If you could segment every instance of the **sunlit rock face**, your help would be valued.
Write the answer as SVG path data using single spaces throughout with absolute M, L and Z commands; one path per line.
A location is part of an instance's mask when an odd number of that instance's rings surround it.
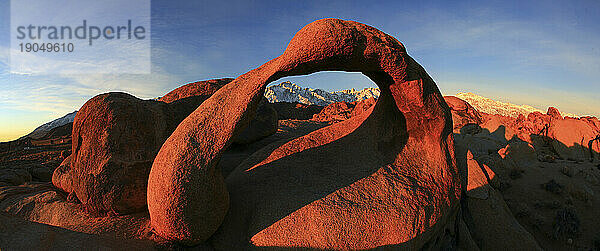
M 454 157 L 451 116 L 450 111 L 434 82 L 420 65 L 407 55 L 405 47 L 394 38 L 372 27 L 360 23 L 335 19 L 323 19 L 311 23 L 298 32 L 282 55 L 243 75 L 223 87 L 182 122 L 161 148 L 153 165 L 148 184 L 148 204 L 153 230 L 162 237 L 188 244 L 195 244 L 208 239 L 215 248 L 224 250 L 260 247 L 295 247 L 337 249 L 358 249 L 382 247 L 402 247 L 416 249 L 436 246 L 447 228 L 455 229 L 453 222 L 459 206 L 460 183 Z M 324 70 L 359 71 L 372 79 L 382 92 L 376 104 L 361 114 L 287 142 L 278 142 L 261 150 L 245 161 L 224 180 L 215 168 L 222 153 L 249 121 L 263 96 L 267 84 L 282 77 L 306 74 Z
M 75 118 L 72 134 L 72 155 L 64 160 L 60 167 L 54 171 L 53 182 L 55 186 L 69 193 L 74 193 L 88 211 L 98 215 L 104 215 L 108 213 L 125 214 L 145 211 L 147 209 L 146 196 L 147 181 L 153 161 L 161 146 L 182 120 L 190 114 L 203 102 L 215 92 L 233 79 L 224 78 L 190 83 L 173 90 L 158 100 L 143 100 L 128 94 L 115 92 L 98 95 L 85 103 Z M 275 133 L 277 125 L 277 116 L 275 110 L 264 101 L 258 114 L 245 131 L 240 134 L 236 140 L 245 143 L 253 142 Z
M 452 112 L 453 128 L 454 132 L 458 133 L 465 126 L 471 124 L 481 124 L 483 121 L 483 116 L 474 108 L 470 104 L 463 100 L 453 96 L 445 96 L 444 98 L 446 102 L 449 106 Z
M 551 122 L 548 131 L 548 136 L 554 139 L 552 145 L 559 156 L 565 159 L 578 160 L 587 160 L 591 158 L 593 152 L 600 152 L 600 148 L 598 144 L 593 141 L 600 133 L 600 132 L 584 120 L 569 118 L 558 119 Z

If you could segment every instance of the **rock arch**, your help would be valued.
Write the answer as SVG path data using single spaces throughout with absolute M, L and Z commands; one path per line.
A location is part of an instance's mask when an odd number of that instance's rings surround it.
M 219 90 L 183 121 L 163 145 L 155 160 L 149 177 L 147 198 L 152 227 L 161 237 L 192 245 L 209 239 L 215 247 L 274 246 L 325 248 L 368 248 L 395 245 L 418 248 L 432 241 L 457 212 L 460 184 L 454 156 L 451 114 L 434 82 L 420 65 L 407 54 L 403 45 L 394 38 L 372 27 L 355 22 L 336 19 L 322 19 L 307 25 L 296 34 L 282 55 L 239 77 Z M 319 71 L 342 71 L 361 72 L 375 82 L 381 90 L 381 95 L 375 106 L 361 115 L 283 144 L 267 147 L 239 166 L 225 181 L 215 166 L 234 136 L 240 133 L 252 118 L 267 84 L 285 76 L 310 74 Z

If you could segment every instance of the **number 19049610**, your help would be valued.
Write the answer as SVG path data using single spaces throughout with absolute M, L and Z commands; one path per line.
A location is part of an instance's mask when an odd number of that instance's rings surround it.
M 73 52 L 74 50 L 74 44 L 72 43 L 21 43 L 19 44 L 20 48 L 20 51 L 23 52 Z

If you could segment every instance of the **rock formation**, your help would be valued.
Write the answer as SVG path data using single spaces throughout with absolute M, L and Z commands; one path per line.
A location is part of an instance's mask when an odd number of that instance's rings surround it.
M 437 247 L 437 237 L 444 234 L 457 213 L 460 190 L 459 177 L 455 166 L 450 112 L 434 82 L 420 65 L 407 55 L 405 47 L 394 38 L 372 27 L 355 22 L 324 18 L 307 25 L 296 34 L 282 55 L 239 77 L 219 90 L 181 123 L 161 148 L 152 167 L 148 183 L 148 204 L 152 228 L 162 237 L 191 245 L 209 239 L 216 249 L 245 249 L 253 247 L 293 247 L 343 249 L 356 249 L 382 247 L 402 247 L 416 249 L 426 246 Z M 225 180 L 215 168 L 223 152 L 250 121 L 262 98 L 267 84 L 283 77 L 306 74 L 324 70 L 359 71 L 373 80 L 381 90 L 381 95 L 374 107 L 356 117 L 318 130 L 277 147 L 267 147 L 243 163 Z
M 177 88 L 168 93 L 158 100 L 166 103 L 170 103 L 187 98 L 191 97 L 200 96 L 205 96 L 205 98 L 209 97 L 226 84 L 234 80 L 231 78 L 224 78 L 220 79 L 213 79 L 204 81 L 200 81 L 187 84 Z
M 68 158 L 56 169 L 52 179 L 54 184 L 68 193 L 74 192 L 78 198 L 90 212 L 101 214 L 111 212 L 123 214 L 146 210 L 146 191 L 148 177 L 152 163 L 161 146 L 182 120 L 191 113 L 215 91 L 233 79 L 217 79 L 187 84 L 170 92 L 158 101 L 139 99 L 126 93 L 110 93 L 99 95 L 89 100 L 77 114 L 73 127 L 72 155 Z M 273 109 L 263 105 L 259 115 L 238 139 L 241 142 L 251 142 L 275 133 L 277 123 L 277 115 Z
M 461 140 L 469 140 L 473 137 L 479 137 L 468 145 L 473 152 L 484 150 L 500 150 L 493 147 L 481 148 L 477 146 L 483 144 L 482 136 L 487 133 L 495 134 L 503 147 L 509 140 L 516 138 L 542 148 L 546 143 L 551 142 L 551 151 L 557 154 L 560 158 L 579 161 L 592 159 L 594 155 L 600 152 L 600 142 L 594 140 L 600 133 L 600 122 L 594 117 L 573 118 L 567 116 L 563 118 L 560 111 L 553 107 L 549 107 L 546 114 L 536 111 L 530 113 L 525 116 L 521 114 L 517 117 L 511 117 L 474 111 L 469 104 L 455 97 L 445 97 L 452 111 L 455 132 L 460 134 Z M 461 133 L 468 131 L 473 131 L 474 127 L 470 124 L 476 125 L 483 129 L 487 129 L 488 132 L 475 131 L 478 133 Z M 534 159 L 531 154 L 523 158 Z
M 565 159 L 582 160 L 586 160 L 590 159 L 589 151 L 587 148 L 589 144 L 590 140 L 594 139 L 600 133 L 590 126 L 586 121 L 570 118 L 566 118 L 563 120 L 553 120 L 550 124 L 548 131 L 548 136 L 554 140 L 552 144 L 555 150 L 559 155 L 561 157 Z M 600 148 L 592 144 L 592 150 L 596 152 L 600 152 Z
M 400 42 L 370 26 L 335 19 L 323 19 L 307 25 L 293 38 L 284 54 L 235 79 L 219 79 L 187 84 L 156 100 L 141 100 L 124 93 L 101 94 L 88 101 L 72 121 L 68 116 L 47 124 L 44 136 L 0 143 L 0 249 L 187 249 L 186 244 L 201 250 L 293 249 L 350 249 L 507 250 L 595 250 L 600 248 L 597 228 L 600 224 L 600 164 L 595 157 L 600 149 L 600 121 L 594 117 L 572 117 L 551 106 L 546 113 L 530 107 L 497 102 L 470 94 L 474 105 L 454 97 L 442 97 L 429 75 L 408 55 Z M 265 85 L 285 76 L 313 73 L 322 70 L 361 71 L 381 88 L 329 93 L 318 89 L 303 89 L 288 83 L 274 86 L 279 93 L 265 93 Z M 263 96 L 327 101 L 328 107 L 289 103 L 268 104 Z
M 94 97 L 84 104 L 75 118 L 72 137 L 73 141 L 70 168 L 65 163 L 55 171 L 55 185 L 69 192 L 75 192 L 78 198 L 90 211 L 102 214 L 111 211 L 118 213 L 129 213 L 143 210 L 146 206 L 145 191 L 149 171 L 155 156 L 164 141 L 184 117 L 175 111 L 166 103 L 157 101 L 142 100 L 125 93 L 108 93 Z
M 348 102 L 337 102 L 329 105 L 324 108 L 317 114 L 312 117 L 312 120 L 321 122 L 334 123 L 340 122 L 363 113 L 376 103 L 376 101 L 373 97 L 365 100 L 360 101 Z
M 255 115 L 248 126 L 239 134 L 233 139 L 233 143 L 240 144 L 248 144 L 271 135 L 277 131 L 278 123 L 278 115 L 276 111 L 271 104 L 263 99 L 259 105 Z
M 483 122 L 483 118 L 481 114 L 474 108 L 470 104 L 463 100 L 453 96 L 445 96 L 444 98 L 446 102 L 450 108 L 452 112 L 452 117 L 454 128 L 454 132 L 459 132 L 461 128 L 469 124 L 480 124 Z
M 518 140 L 514 140 L 498 151 L 499 154 L 503 159 L 506 163 L 511 163 L 508 165 L 515 166 L 521 166 L 530 165 L 531 162 L 537 162 L 537 158 L 536 153 L 534 147 L 530 144 L 526 142 Z
M 481 112 L 482 120 L 478 125 L 469 124 L 461 128 L 454 136 L 458 162 L 464 162 L 461 152 L 468 151 L 466 164 L 458 164 L 461 168 L 466 166 L 468 172 L 462 180 L 467 182 L 461 209 L 462 222 L 458 221 L 462 242 L 459 246 L 471 248 L 472 244 L 483 250 L 500 250 L 511 249 L 536 250 L 541 248 L 547 250 L 594 249 L 598 239 L 597 235 L 592 229 L 596 228 L 600 214 L 591 209 L 599 206 L 592 198 L 600 192 L 597 188 L 600 183 L 600 170 L 596 161 L 586 161 L 590 156 L 599 152 L 599 144 L 589 140 L 600 133 L 595 118 L 591 117 L 574 118 L 566 116 L 562 117 L 556 108 L 549 108 L 546 114 L 537 111 L 514 118 Z M 453 118 L 459 121 L 470 120 L 469 115 L 452 109 Z M 461 228 L 463 221 L 467 227 Z
M 75 179 L 71 176 L 72 174 L 71 169 L 72 155 L 68 155 L 63 161 L 54 171 L 52 178 L 52 182 L 54 186 L 68 193 L 72 193 L 74 190 L 74 185 L 73 183 Z
M 182 111 L 186 116 L 196 109 L 198 105 L 209 97 L 226 84 L 234 80 L 231 78 L 222 78 L 190 83 L 175 89 L 158 100 L 167 103 L 174 103 L 176 110 Z M 234 143 L 245 144 L 251 143 L 275 133 L 277 129 L 277 125 L 278 115 L 272 105 L 263 100 L 260 104 L 255 116 L 248 127 L 234 139 Z
M 312 118 L 316 114 L 320 112 L 324 108 L 321 106 L 313 105 L 309 105 L 301 103 L 296 102 L 292 103 L 284 102 L 276 102 L 271 104 L 276 111 L 279 120 L 291 119 L 300 120 L 308 120 Z
M 552 119 L 563 119 L 563 117 L 560 113 L 558 109 L 554 107 L 549 107 L 547 113 Z
M 462 208 L 470 217 L 465 221 L 469 228 L 469 232 L 473 237 L 481 250 L 506 250 L 510 249 L 521 250 L 541 250 L 541 249 L 531 234 L 524 229 L 514 217 L 499 192 L 490 185 L 495 176 L 494 172 L 484 164 L 480 166 L 470 153 L 467 154 L 467 166 L 468 172 L 466 198 L 464 198 L 466 207 Z

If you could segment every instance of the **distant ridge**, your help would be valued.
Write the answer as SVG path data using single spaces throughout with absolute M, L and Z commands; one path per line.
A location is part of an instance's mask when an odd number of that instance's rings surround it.
M 471 93 L 466 93 L 462 92 L 455 95 L 456 97 L 461 99 L 467 102 L 480 112 L 484 112 L 490 114 L 495 114 L 512 117 L 517 117 L 521 114 L 525 116 L 533 112 L 540 112 L 545 114 L 547 112 L 540 109 L 527 105 L 519 105 L 497 101 Z M 573 114 L 562 112 L 561 111 L 561 116 L 580 117 Z
M 331 92 L 329 92 L 319 89 L 303 88 L 288 81 L 279 84 L 267 87 L 265 92 L 265 96 L 269 102 L 273 103 L 276 102 L 296 102 L 311 105 L 327 106 L 332 103 L 339 102 L 349 102 L 358 101 L 370 98 L 378 98 L 380 94 L 380 90 L 377 88 L 367 88 L 358 91 L 354 89 Z
M 267 87 L 264 95 L 269 102 L 287 102 L 291 103 L 296 102 L 311 105 L 325 106 L 337 102 L 350 102 L 364 100 L 372 97 L 377 99 L 380 94 L 379 88 L 367 88 L 360 90 L 351 89 L 332 92 L 325 91 L 320 89 L 304 88 L 292 82 L 287 81 Z M 455 95 L 456 97 L 466 101 L 479 111 L 490 114 L 495 114 L 512 117 L 518 117 L 521 113 L 526 117 L 529 113 L 536 112 L 546 113 L 546 111 L 527 105 L 519 105 L 498 101 L 471 93 L 467 92 L 461 92 Z M 65 125 L 74 121 L 77 111 L 74 111 L 59 118 L 44 124 L 38 127 L 33 131 L 25 136 L 21 137 L 21 139 L 27 138 L 36 139 L 42 138 L 53 129 Z M 561 116 L 578 117 L 580 116 L 569 113 L 561 112 Z
M 38 139 L 43 137 L 49 132 L 53 129 L 67 124 L 73 122 L 76 115 L 77 111 L 74 111 L 59 118 L 44 124 L 38 127 L 33 131 L 27 135 L 22 137 L 23 138 L 27 138 Z
M 381 91 L 377 88 L 366 88 L 362 90 L 356 90 L 354 89 L 329 92 L 319 89 L 304 88 L 292 82 L 287 81 L 267 87 L 265 92 L 265 96 L 269 102 L 295 102 L 312 105 L 326 106 L 332 103 L 339 102 L 350 102 L 363 100 L 371 97 L 378 98 Z M 521 114 L 525 116 L 533 112 L 538 112 L 545 113 L 547 112 L 529 105 L 519 105 L 498 101 L 471 93 L 467 92 L 461 92 L 455 95 L 456 97 L 466 101 L 479 111 L 490 114 L 494 114 L 511 117 L 517 117 Z M 569 113 L 561 112 L 561 116 L 578 117 L 580 116 Z

